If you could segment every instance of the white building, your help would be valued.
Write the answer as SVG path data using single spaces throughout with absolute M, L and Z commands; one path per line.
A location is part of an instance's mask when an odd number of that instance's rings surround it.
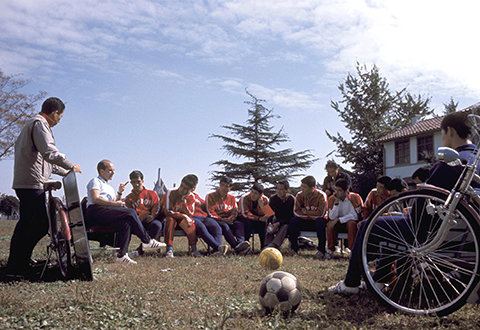
M 383 144 L 384 174 L 393 178 L 400 177 L 409 182 L 414 171 L 420 167 L 428 165 L 428 163 L 425 159 L 426 154 L 436 158 L 437 148 L 442 147 L 441 130 L 440 125 L 444 116 L 440 116 L 416 122 L 409 126 L 387 135 L 378 140 Z M 469 111 L 480 104 L 478 103 L 460 111 Z

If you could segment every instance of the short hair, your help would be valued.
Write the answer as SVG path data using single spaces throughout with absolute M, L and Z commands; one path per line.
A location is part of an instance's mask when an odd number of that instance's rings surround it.
M 391 191 L 392 190 L 396 190 L 397 192 L 401 192 L 405 189 L 408 189 L 408 185 L 407 184 L 403 179 L 399 178 L 393 178 L 386 186 L 387 190 Z
M 132 171 L 129 175 L 130 180 L 132 180 L 136 178 L 140 178 L 142 181 L 144 178 L 143 174 L 142 172 L 138 170 L 133 170 L 135 171 Z
M 377 182 L 383 184 L 385 186 L 392 180 L 391 177 L 387 176 L 380 176 L 377 180 Z
M 65 108 L 65 105 L 59 98 L 55 97 L 50 97 L 43 102 L 41 112 L 46 114 L 49 115 L 54 112 L 57 111 L 62 114 Z
M 337 169 L 338 167 L 338 166 L 334 160 L 328 160 L 325 166 L 325 169 L 331 168 L 333 169 Z
M 316 181 L 314 177 L 312 176 L 308 176 L 304 177 L 301 181 L 301 183 L 305 184 L 310 187 L 314 187 L 316 183 Z
M 182 184 L 188 188 L 190 189 L 195 188 L 198 183 L 198 178 L 196 175 L 192 174 L 188 174 L 182 178 L 181 183 Z
M 338 187 L 345 191 L 347 191 L 349 187 L 349 184 L 347 180 L 342 178 L 339 178 L 334 184 L 335 187 Z
M 413 181 L 414 180 L 416 176 L 422 182 L 426 182 L 430 175 L 430 171 L 428 167 L 421 167 L 414 171 L 414 172 L 411 177 Z
M 256 190 L 257 192 L 262 193 L 264 192 L 264 187 L 261 183 L 255 182 L 252 187 L 252 190 Z
M 226 183 L 230 186 L 232 186 L 233 182 L 231 178 L 227 176 L 222 176 L 220 179 L 220 183 Z
M 100 170 L 105 170 L 107 166 L 108 163 L 113 163 L 109 160 L 105 159 L 103 160 L 101 160 L 97 165 L 97 172 L 100 172 Z
M 440 125 L 442 130 L 447 131 L 447 128 L 450 127 L 454 129 L 457 133 L 460 138 L 466 139 L 470 136 L 471 132 L 471 127 L 467 116 L 469 115 L 465 112 L 455 112 L 449 114 L 444 117 Z
M 280 180 L 282 181 L 278 181 L 277 184 L 277 185 L 281 184 L 279 185 L 283 185 L 286 190 L 290 189 L 289 188 L 289 182 L 286 180 Z

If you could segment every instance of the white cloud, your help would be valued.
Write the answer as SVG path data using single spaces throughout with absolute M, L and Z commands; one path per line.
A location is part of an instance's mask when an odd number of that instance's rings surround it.
M 308 65 L 320 62 L 329 74 L 344 75 L 346 71 L 351 71 L 356 61 L 368 64 L 376 63 L 391 83 L 403 86 L 408 83 L 412 88 L 427 92 L 436 91 L 474 97 L 480 92 L 480 75 L 476 74 L 477 59 L 475 45 L 478 13 L 480 5 L 477 1 L 413 0 L 396 1 L 352 0 L 330 1 L 252 0 L 159 2 L 143 1 L 88 1 L 70 2 L 52 0 L 43 2 L 27 1 L 0 1 L 0 44 L 2 55 L 0 65 L 15 69 L 54 64 L 48 53 L 53 52 L 71 61 L 73 65 L 84 66 L 86 62 L 98 67 L 106 67 L 110 63 L 125 61 L 131 51 L 142 51 L 186 57 L 195 61 L 207 61 L 215 65 L 236 64 L 240 66 L 253 59 L 262 65 L 277 64 L 283 61 Z

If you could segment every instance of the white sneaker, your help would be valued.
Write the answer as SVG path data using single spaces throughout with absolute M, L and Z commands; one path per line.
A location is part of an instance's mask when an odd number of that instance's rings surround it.
M 340 246 L 335 246 L 335 253 L 340 254 L 341 253 L 341 249 Z
M 347 246 L 344 250 L 345 254 L 349 254 L 348 255 L 352 252 L 351 251 Z
M 174 255 L 173 250 L 168 250 L 166 253 L 165 257 L 168 258 L 174 258 Z
M 131 259 L 128 255 L 129 254 L 125 254 L 125 255 L 121 257 L 117 257 L 115 262 L 118 263 L 137 264 L 137 262 Z
M 162 242 L 160 242 L 154 239 L 151 239 L 149 243 L 142 243 L 142 248 L 143 250 L 152 249 L 159 249 L 163 247 L 166 247 L 166 244 Z
M 359 287 L 349 287 L 345 285 L 343 280 L 342 280 L 335 285 L 328 288 L 328 291 L 331 292 L 335 293 L 354 294 L 358 294 L 359 290 Z

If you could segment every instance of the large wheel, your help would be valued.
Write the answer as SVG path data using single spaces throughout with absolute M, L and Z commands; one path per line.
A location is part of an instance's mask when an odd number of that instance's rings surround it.
M 65 210 L 60 204 L 59 206 L 59 201 L 55 201 L 55 214 L 53 218 L 56 225 L 52 227 L 53 234 L 55 238 L 55 251 L 57 258 L 58 264 L 62 277 L 65 279 L 69 277 L 72 265 L 71 248 L 71 237 L 69 224 L 67 215 Z
M 476 212 L 464 202 L 458 204 L 455 216 L 455 221 L 449 229 L 445 238 L 437 248 L 429 251 L 417 251 L 422 247 L 431 242 L 437 233 L 441 222 L 438 211 L 448 196 L 447 191 L 432 189 L 423 189 L 404 193 L 387 201 L 379 207 L 366 224 L 362 245 L 362 264 L 364 278 L 369 288 L 379 300 L 389 306 L 407 313 L 435 315 L 446 315 L 462 307 L 479 280 L 480 244 L 480 228 Z

